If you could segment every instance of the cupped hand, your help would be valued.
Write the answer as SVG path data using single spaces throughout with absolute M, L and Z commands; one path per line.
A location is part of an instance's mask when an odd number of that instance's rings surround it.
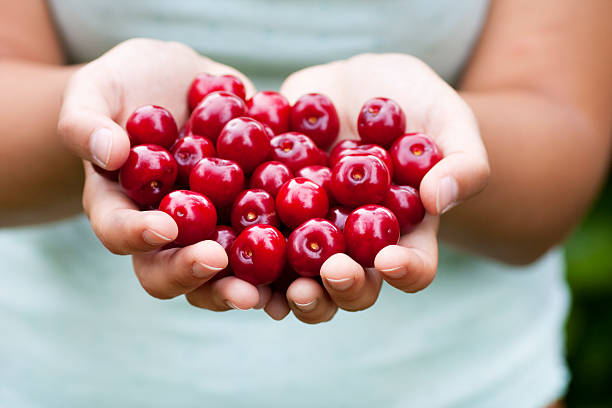
M 214 241 L 205 241 L 184 248 L 160 249 L 176 238 L 178 231 L 176 223 L 169 215 L 160 211 L 139 211 L 137 207 L 121 190 L 118 184 L 107 180 L 93 170 L 92 162 L 108 170 L 118 169 L 129 155 L 130 143 L 124 127 L 129 115 L 140 106 L 150 104 L 161 105 L 171 112 L 180 125 L 186 121 L 188 114 L 186 95 L 190 83 L 198 73 L 231 74 L 240 77 L 251 95 L 255 89 L 246 77 L 233 69 L 201 56 L 183 44 L 145 39 L 134 39 L 122 43 L 76 72 L 66 87 L 58 128 L 65 145 L 85 161 L 86 178 L 83 196 L 83 206 L 97 237 L 112 252 L 118 254 L 132 254 L 135 272 L 143 287 L 153 297 L 168 299 L 185 293 L 189 302 L 196 306 L 220 311 L 232 308 L 246 309 L 265 306 L 271 295 L 270 288 L 258 288 L 234 277 L 210 281 L 213 276 L 227 265 L 228 260 L 224 249 Z
M 341 121 L 340 139 L 358 139 L 357 117 L 363 103 L 373 97 L 386 97 L 394 100 L 406 111 L 407 131 L 426 133 L 437 143 L 444 156 L 424 177 L 420 186 L 421 199 L 428 214 L 420 225 L 400 238 L 399 244 L 384 247 L 376 257 L 373 268 L 365 269 L 345 254 L 337 254 L 329 258 L 321 268 L 323 287 L 313 279 L 299 278 L 290 285 L 286 295 L 288 306 L 300 320 L 311 324 L 330 320 L 339 308 L 350 311 L 364 310 L 376 302 L 383 280 L 398 289 L 410 293 L 424 289 L 433 281 L 436 272 L 438 257 L 437 233 L 440 215 L 478 193 L 486 186 L 489 175 L 488 161 L 475 118 L 469 107 L 455 91 L 423 62 L 411 56 L 395 54 L 365 54 L 346 60 L 308 68 L 292 74 L 283 84 L 281 91 L 292 103 L 304 93 L 319 92 L 327 95 L 334 102 Z M 275 292 L 268 307 L 281 308 L 281 298 Z

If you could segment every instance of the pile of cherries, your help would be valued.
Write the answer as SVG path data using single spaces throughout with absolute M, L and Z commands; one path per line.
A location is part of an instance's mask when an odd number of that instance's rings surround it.
M 140 107 L 129 117 L 126 127 L 132 146 L 127 160 L 117 172 L 96 169 L 108 178 L 118 180 L 127 195 L 143 209 L 157 208 L 169 214 L 177 222 L 179 233 L 172 246 L 181 247 L 209 239 L 219 242 L 229 255 L 229 266 L 215 278 L 233 274 L 255 285 L 268 284 L 299 276 L 316 277 L 324 261 L 334 254 L 345 252 L 364 267 L 371 267 L 378 252 L 385 246 L 397 243 L 400 236 L 422 221 L 425 213 L 418 191 L 421 180 L 428 170 L 442 158 L 437 146 L 423 133 L 405 133 L 406 115 L 395 101 L 381 97 L 368 100 L 361 109 L 357 124 L 360 140 L 343 140 L 327 153 L 339 133 L 340 122 L 336 109 L 328 97 L 314 93 L 303 95 L 292 106 L 280 92 L 260 91 L 247 100 L 243 83 L 232 75 L 215 76 L 203 73 L 197 76 L 189 89 L 188 100 L 191 115 L 184 128 L 179 131 L 175 119 L 165 108 L 152 105 Z

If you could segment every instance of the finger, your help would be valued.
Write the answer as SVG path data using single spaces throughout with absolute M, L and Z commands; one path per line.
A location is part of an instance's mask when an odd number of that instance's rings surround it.
M 313 279 L 301 277 L 295 280 L 289 287 L 286 295 L 289 306 L 299 320 L 309 324 L 315 324 L 328 321 L 336 314 L 337 307 L 319 283 Z
M 439 217 L 428 215 L 417 228 L 401 238 L 398 245 L 391 245 L 384 248 L 378 253 L 375 259 L 375 266 L 380 272 L 383 278 L 391 285 L 403 291 L 413 293 L 426 288 L 433 280 L 436 274 L 438 254 L 437 232 Z
M 205 57 L 206 64 L 205 71 L 211 74 L 216 75 L 223 75 L 227 74 L 232 75 L 240 79 L 244 85 L 247 97 L 247 99 L 253 95 L 256 91 L 255 87 L 249 78 L 239 71 L 231 67 L 206 58 Z
M 347 255 L 340 253 L 332 256 L 325 261 L 321 268 L 321 275 L 323 283 L 333 301 L 342 309 L 350 311 L 354 311 L 363 310 L 373 305 L 376 301 L 381 287 L 382 281 L 379 273 L 373 269 L 364 270 L 361 266 Z
M 253 285 L 245 281 L 234 276 L 229 276 L 210 283 L 207 283 L 186 294 L 186 298 L 191 305 L 197 307 L 215 311 L 225 311 L 233 309 L 242 310 L 247 310 L 255 307 L 260 301 L 260 295 L 258 289 Z
M 175 239 L 178 234 L 178 228 L 174 220 L 167 214 L 161 211 L 139 211 L 136 206 L 128 197 L 123 194 L 119 185 L 106 179 L 95 172 L 90 163 L 85 163 L 86 177 L 83 195 L 83 206 L 95 233 L 105 247 L 114 254 L 130 254 L 150 251 L 167 244 Z
M 267 304 L 264 309 L 267 314 L 272 318 L 279 321 L 285 318 L 290 311 L 287 300 L 285 294 L 275 291 L 274 291 L 271 296 L 270 300 Z
M 225 251 L 222 246 L 213 241 L 207 240 L 183 248 L 158 251 L 133 255 L 133 263 L 135 272 L 142 286 L 151 296 L 162 299 L 168 299 L 195 290 L 227 266 L 228 260 Z
M 262 309 L 267 305 L 270 300 L 272 295 L 272 291 L 270 287 L 266 285 L 261 285 L 263 286 L 257 286 L 258 294 L 259 297 L 258 302 L 253 308 L 256 309 Z
M 114 113 L 111 104 L 116 96 L 111 94 L 112 86 L 98 87 L 94 78 L 100 75 L 96 70 L 97 64 L 92 63 L 74 74 L 67 86 L 58 124 L 58 132 L 64 143 L 74 154 L 103 168 L 109 170 L 118 169 L 125 161 L 129 153 L 130 143 L 127 134 L 118 124 L 113 121 Z

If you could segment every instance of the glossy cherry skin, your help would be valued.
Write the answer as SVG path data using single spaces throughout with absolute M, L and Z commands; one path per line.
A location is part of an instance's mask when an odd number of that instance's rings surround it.
M 286 98 L 278 92 L 270 91 L 261 91 L 254 94 L 247 102 L 247 116 L 257 120 L 262 123 L 269 126 L 275 135 L 289 131 L 289 122 L 291 110 L 291 106 Z
M 244 100 L 246 96 L 245 87 L 241 80 L 234 76 L 230 75 L 224 75 L 218 76 L 205 73 L 199 73 L 193 81 L 188 92 L 188 102 L 190 110 L 192 110 L 209 94 L 216 91 L 224 91 L 235 95 Z
M 178 140 L 172 147 L 170 151 L 177 163 L 178 167 L 178 171 L 177 182 L 182 185 L 187 186 L 189 182 L 189 176 L 195 164 L 205 157 L 213 157 L 217 155 L 213 144 L 208 138 L 197 136 L 187 136 Z
M 219 157 L 234 161 L 239 164 L 245 173 L 250 173 L 260 164 L 264 162 L 270 154 L 271 150 L 270 141 L 262 124 L 253 119 L 245 117 L 241 117 L 230 120 L 225 126 L 218 137 L 217 144 L 217 153 Z
M 217 214 L 214 206 L 208 198 L 201 194 L 186 190 L 177 190 L 170 193 L 163 198 L 159 206 L 159 210 L 167 213 L 174 219 L 178 227 L 178 235 L 174 242 L 177 246 L 186 246 L 191 245 L 209 238 L 215 230 L 217 219 Z
M 310 166 L 304 167 L 296 172 L 295 177 L 303 177 L 308 179 L 314 182 L 324 188 L 329 196 L 330 190 L 331 179 L 332 173 L 330 168 L 319 165 L 314 165 Z
M 318 148 L 318 158 L 317 163 L 322 166 L 329 167 L 329 156 L 327 152 L 325 150 Z
M 358 132 L 362 141 L 365 143 L 377 144 L 385 148 L 389 148 L 396 139 L 404 134 L 406 126 L 406 117 L 400 106 L 394 101 L 387 98 L 377 97 L 369 100 L 362 106 L 357 123 Z
M 92 164 L 95 171 L 102 176 L 108 180 L 117 182 L 119 177 L 119 169 L 113 171 L 104 169 L 94 164 Z
M 285 182 L 293 178 L 293 174 L 289 168 L 283 163 L 276 161 L 269 161 L 261 164 L 255 169 L 250 178 L 250 188 L 258 188 L 267 191 L 272 197 L 276 197 L 279 189 Z
M 187 126 L 189 133 L 194 135 L 207 137 L 215 144 L 219 134 L 227 123 L 232 119 L 243 116 L 246 112 L 246 105 L 244 101 L 235 95 L 225 92 L 213 92 L 204 98 L 197 106 L 192 113 Z
M 400 227 L 400 232 L 403 234 L 407 233 L 423 220 L 425 212 L 419 193 L 415 188 L 408 186 L 401 186 L 391 185 L 382 204 L 393 212 L 397 219 Z
M 398 243 L 400 235 L 400 230 L 398 222 L 394 214 L 387 208 L 377 205 L 365 205 L 354 210 L 349 216 L 346 221 L 344 232 L 347 250 L 347 254 L 357 262 L 364 267 L 369 267 L 373 266 L 375 257 L 381 249 L 389 245 L 394 245 Z
M 270 142 L 272 147 L 271 160 L 279 161 L 287 165 L 293 173 L 306 166 L 320 164 L 321 158 L 319 150 L 313 141 L 308 137 L 302 134 L 295 132 L 289 132 L 275 136 Z
M 314 218 L 303 223 L 290 234 L 287 243 L 287 250 L 288 262 L 292 269 L 300 275 L 307 277 L 312 277 L 320 275 L 320 270 L 323 263 L 331 256 L 337 253 L 343 253 L 345 250 L 345 243 L 343 233 L 333 223 L 321 218 Z
M 245 181 L 244 173 L 238 164 L 230 160 L 211 157 L 205 157 L 196 164 L 192 170 L 189 181 L 190 189 L 205 195 L 210 198 L 216 207 L 218 208 L 231 206 L 238 195 L 243 189 Z
M 336 163 L 337 161 L 336 156 L 342 151 L 346 149 L 354 148 L 360 145 L 362 143 L 357 140 L 350 140 L 342 140 L 337 143 L 329 153 L 329 163 Z M 329 166 L 332 167 L 334 166 Z
M 176 162 L 170 153 L 165 149 L 159 146 L 146 144 L 133 147 L 130 152 L 126 161 L 120 170 L 119 177 L 119 182 L 128 196 L 141 207 L 156 206 L 165 195 L 172 191 L 177 175 L 177 166 Z
M 391 178 L 393 174 L 393 161 L 388 151 L 380 146 L 372 144 L 365 144 L 352 148 L 347 148 L 340 151 L 336 154 L 330 162 L 330 167 L 333 168 L 338 162 L 341 158 L 352 155 L 356 155 L 369 154 L 377 157 L 383 161 L 387 167 L 389 171 Z
M 326 219 L 333 223 L 339 230 L 344 231 L 346 220 L 350 214 L 353 210 L 351 208 L 338 206 L 333 206 L 329 211 L 326 217 Z
M 126 123 L 126 129 L 132 146 L 144 144 L 154 144 L 169 149 L 178 137 L 178 130 L 176 122 L 171 113 L 162 107 L 154 105 L 145 105 L 135 110 L 128 119 Z
M 443 157 L 437 146 L 428 136 L 418 133 L 411 133 L 403 136 L 397 140 L 390 149 L 390 153 L 393 160 L 395 169 L 394 174 L 394 181 L 398 184 L 411 186 L 419 190 L 421 181 L 427 172 Z
M 229 258 L 230 251 L 233 244 L 237 236 L 236 231 L 232 227 L 224 225 L 216 225 L 214 233 L 208 238 L 218 243 L 223 247 Z M 219 272 L 215 274 L 211 281 L 217 280 L 232 275 L 232 271 L 228 263 L 228 266 Z
M 391 179 L 386 165 L 378 157 L 367 154 L 353 155 L 342 158 L 334 167 L 332 171 L 331 188 L 332 195 L 342 205 L 355 208 L 360 205 L 379 203 L 383 201 L 389 188 Z
M 340 124 L 337 112 L 332 102 L 327 96 L 316 93 L 310 93 L 300 97 L 291 108 L 291 129 L 309 136 L 319 148 L 326 149 L 336 140 L 339 133 Z
M 276 206 L 277 212 L 282 222 L 290 228 L 294 228 L 306 221 L 312 218 L 324 218 L 328 212 L 329 204 L 329 200 L 324 188 L 314 182 L 302 177 L 298 177 L 288 181 L 281 188 L 276 197 Z
M 285 268 L 286 260 L 286 239 L 275 227 L 267 225 L 255 225 L 245 229 L 239 234 L 231 248 L 229 259 L 230 266 L 236 276 L 254 285 L 266 285 L 271 283 L 279 277 Z
M 232 207 L 231 214 L 231 223 L 233 228 L 239 232 L 250 226 L 260 224 L 265 224 L 280 228 L 280 222 L 275 207 L 275 199 L 268 193 L 261 189 L 250 189 L 242 192 L 236 199 Z

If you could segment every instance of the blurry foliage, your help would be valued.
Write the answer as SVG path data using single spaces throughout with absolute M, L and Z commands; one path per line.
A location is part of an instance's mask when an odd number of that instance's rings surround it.
M 572 375 L 572 380 L 566 400 L 568 408 L 579 407 L 589 408 L 612 407 L 612 174 L 609 174 L 608 182 L 597 203 L 567 243 L 566 249 L 568 269 L 568 280 L 573 294 L 573 305 L 567 327 L 567 355 Z

